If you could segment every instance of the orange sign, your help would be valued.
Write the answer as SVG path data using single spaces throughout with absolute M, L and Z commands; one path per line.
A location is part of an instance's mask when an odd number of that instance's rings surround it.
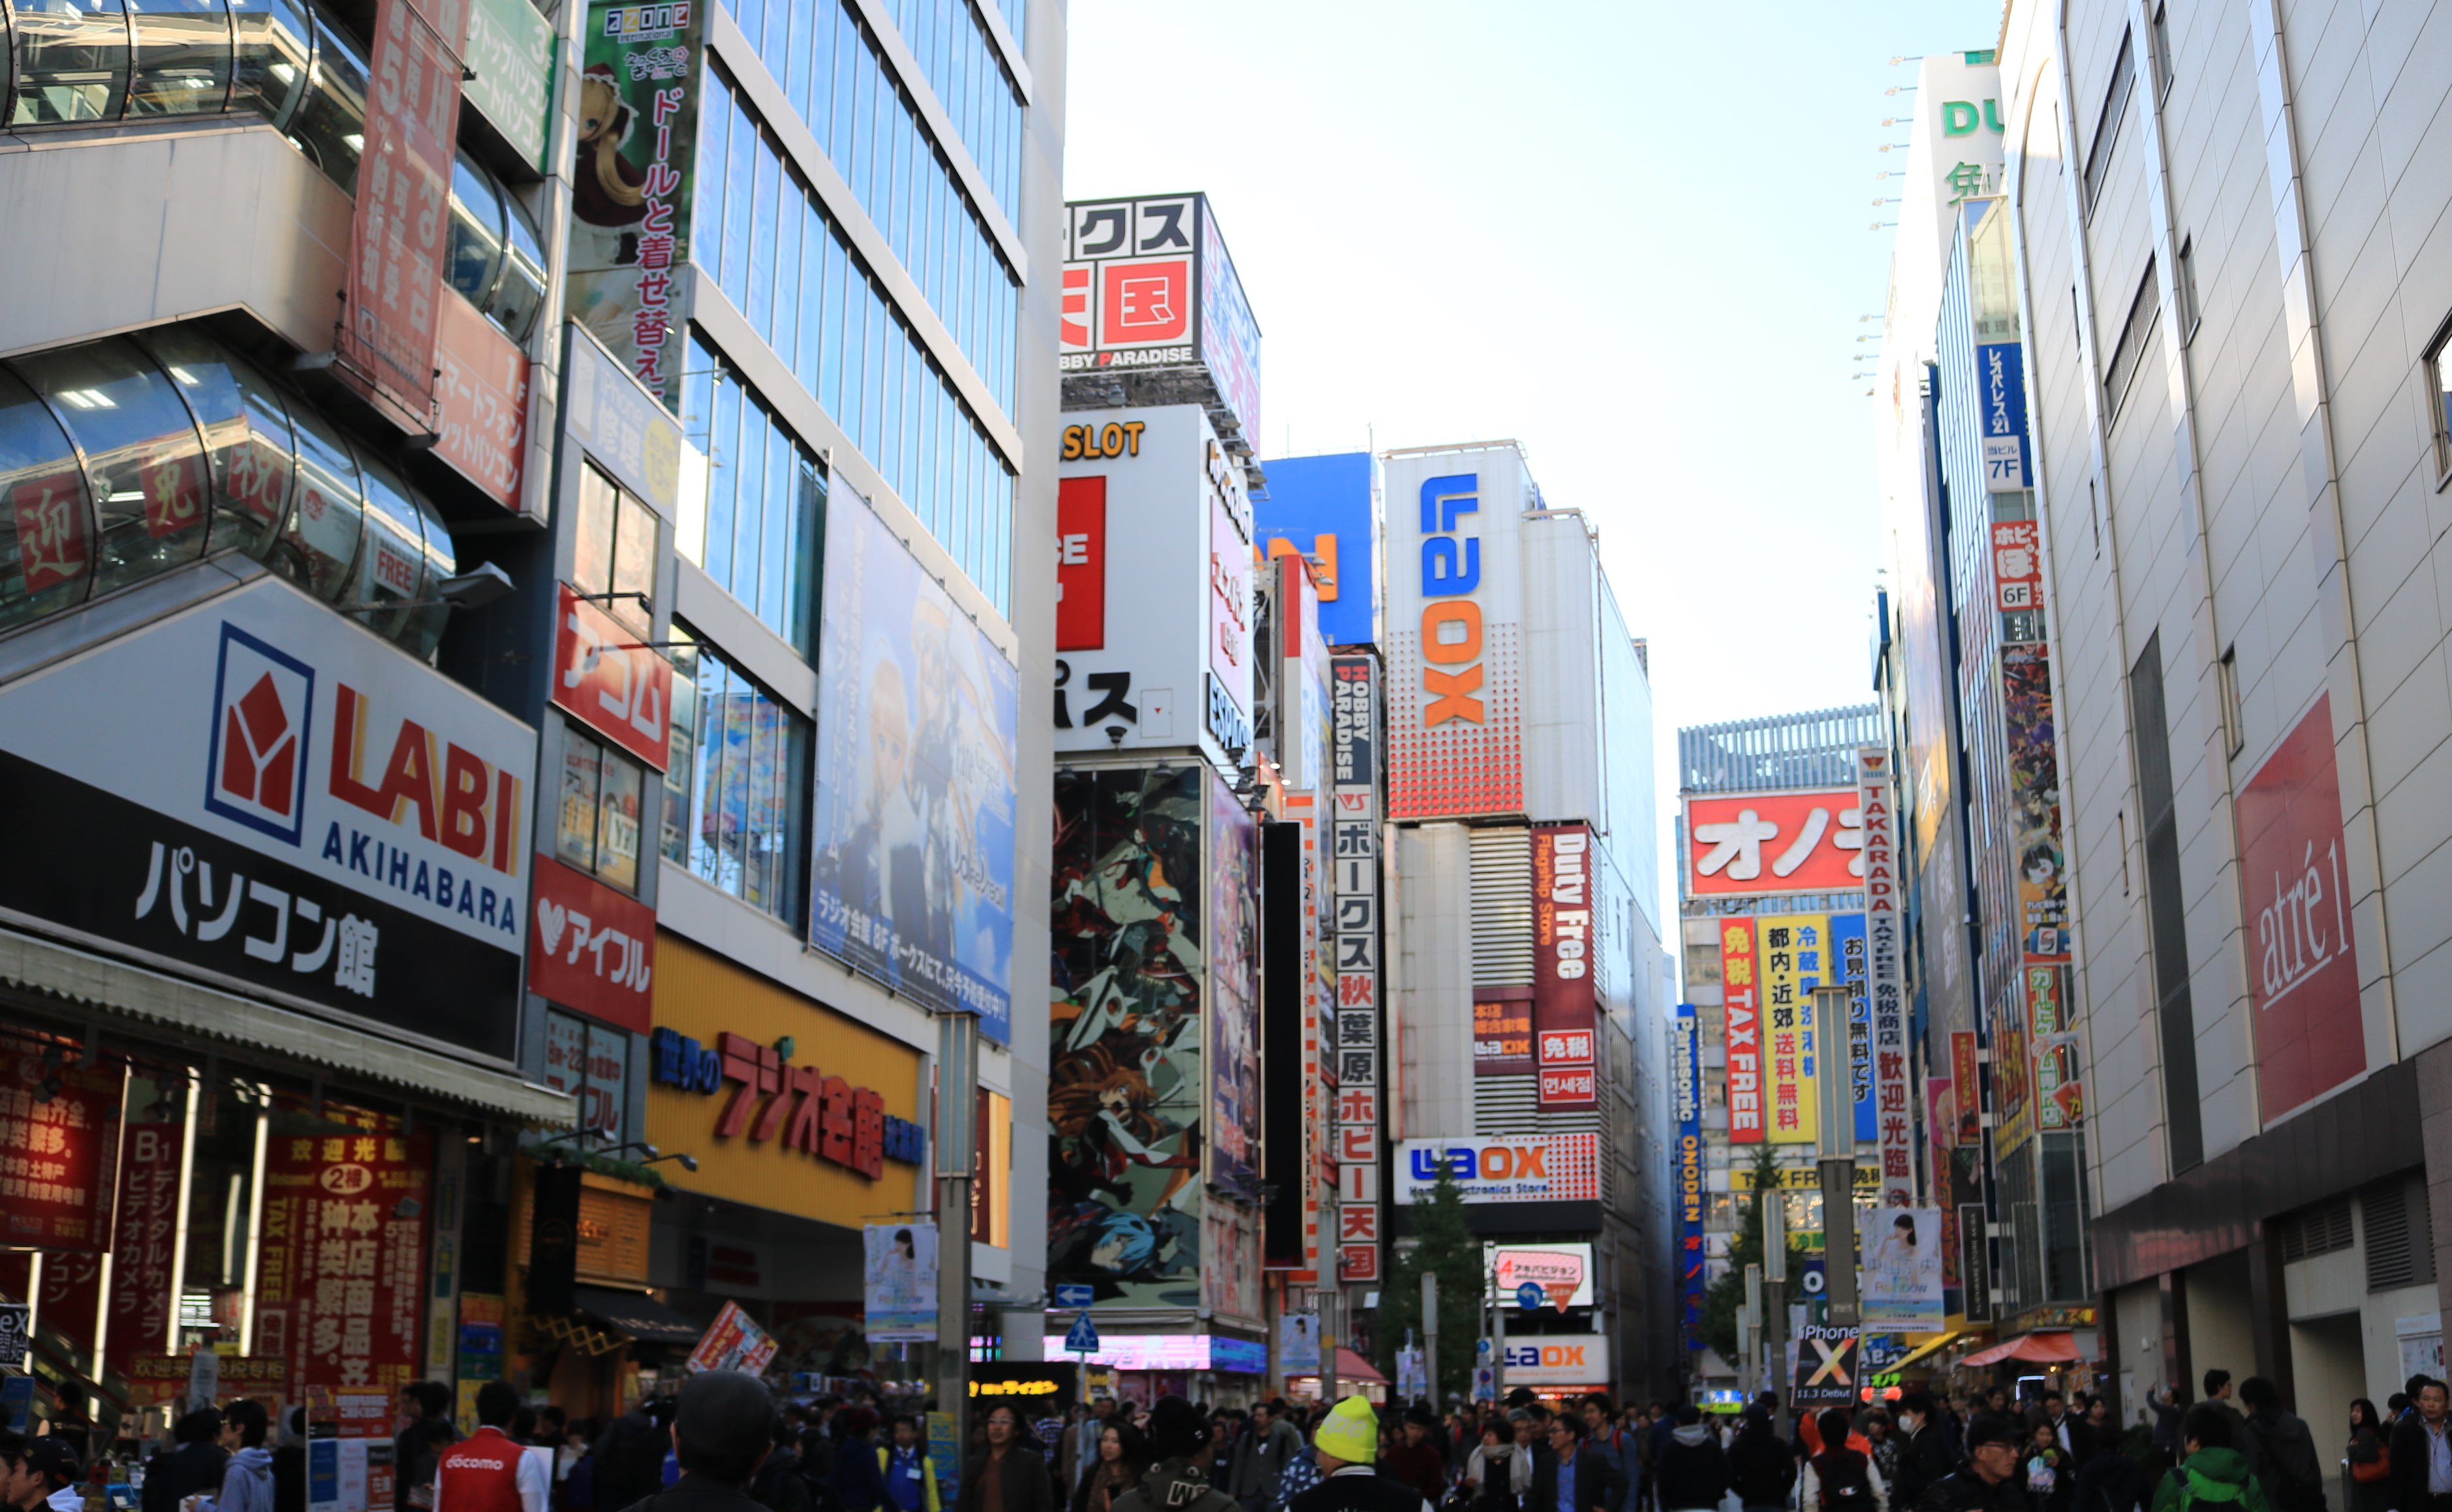
M 1856 789 L 1820 791 L 1689 797 L 1685 802 L 1687 841 L 1686 871 L 1690 895 L 1703 896 L 1862 892 L 1865 835 Z

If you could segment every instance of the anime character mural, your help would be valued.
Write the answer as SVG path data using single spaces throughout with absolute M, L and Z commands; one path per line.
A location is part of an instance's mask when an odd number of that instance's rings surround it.
M 1092 1285 L 1100 1300 L 1145 1306 L 1197 1306 L 1201 1215 L 1204 1005 L 1202 795 L 1199 770 L 1159 767 L 1069 773 L 1058 777 L 1052 905 L 1049 1271 L 1052 1282 Z

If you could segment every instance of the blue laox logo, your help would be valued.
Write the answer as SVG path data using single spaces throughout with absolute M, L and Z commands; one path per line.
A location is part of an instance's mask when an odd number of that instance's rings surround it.
M 1495 1145 L 1488 1147 L 1453 1147 L 1437 1151 L 1415 1149 L 1410 1155 L 1412 1176 L 1417 1182 L 1435 1183 L 1443 1167 L 1454 1181 L 1549 1179 L 1546 1164 L 1549 1151 L 1546 1146 Z

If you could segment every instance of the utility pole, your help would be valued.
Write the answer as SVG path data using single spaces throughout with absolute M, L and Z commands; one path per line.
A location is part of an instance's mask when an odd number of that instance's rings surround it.
M 1737 1319 L 1738 1368 L 1741 1389 L 1747 1389 L 1749 1396 L 1762 1388 L 1767 1374 L 1760 1367 L 1764 1315 L 1764 1272 L 1761 1264 L 1749 1264 L 1744 1270 L 1744 1303 Z
M 1784 1405 L 1788 1395 L 1784 1374 L 1788 1328 L 1785 1290 L 1787 1276 L 1787 1244 L 1783 1193 L 1775 1168 L 1769 1191 L 1756 1190 L 1763 1229 L 1763 1274 L 1766 1321 L 1766 1361 L 1764 1372 L 1770 1389 L 1778 1391 Z M 1789 1436 L 1790 1414 L 1781 1410 L 1772 1414 L 1775 1430 L 1785 1439 Z
M 1493 1363 L 1494 1396 L 1503 1403 L 1507 1393 L 1506 1381 L 1506 1362 L 1507 1345 L 1505 1322 L 1506 1300 L 1499 1295 L 1494 1257 L 1485 1251 L 1490 1267 L 1486 1287 L 1490 1300 L 1493 1326 Z
M 939 1410 L 951 1416 L 956 1445 L 969 1443 L 969 1411 L 967 1371 L 970 1328 L 971 1191 L 977 1144 L 978 1018 L 969 1012 L 938 1015 L 938 1057 L 934 1140 L 938 1230 L 939 1292 L 938 1301 L 937 1397 Z
M 1421 1278 L 1421 1292 L 1424 1344 L 1424 1382 L 1433 1410 L 1437 1411 L 1440 1404 L 1437 1370 L 1438 1345 L 1438 1289 L 1436 1273 L 1426 1269 Z
M 1335 1285 L 1319 1286 L 1316 1291 L 1319 1316 L 1320 1396 L 1322 1403 L 1333 1406 L 1337 1399 L 1336 1351 L 1341 1338 L 1340 1317 L 1341 1290 Z M 1327 1263 L 1330 1259 L 1324 1251 L 1321 1259 Z
M 1840 1328 L 1855 1328 L 1859 1322 L 1856 1228 L 1853 1194 L 1856 1145 L 1852 1078 L 1847 1073 L 1851 1062 L 1850 991 L 1843 985 L 1816 987 L 1813 1005 L 1817 1050 L 1818 1155 L 1823 1201 L 1826 1292 L 1829 1325 Z

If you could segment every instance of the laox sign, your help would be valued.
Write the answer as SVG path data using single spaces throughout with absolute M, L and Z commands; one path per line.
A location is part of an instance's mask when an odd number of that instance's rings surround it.
M 1428 1150 L 1411 1151 L 1412 1174 L 1416 1181 L 1433 1182 L 1438 1178 L 1442 1159 L 1450 1175 L 1458 1181 L 1548 1178 L 1547 1147 L 1494 1145 L 1481 1148 L 1454 1147 L 1437 1154 Z
M 1421 483 L 1419 501 L 1421 532 L 1420 590 L 1425 602 L 1420 622 L 1424 693 L 1432 697 L 1422 711 L 1425 729 L 1458 719 L 1480 725 L 1485 720 L 1485 704 L 1473 695 L 1483 686 L 1483 619 L 1480 605 L 1470 597 L 1481 584 L 1481 540 L 1461 533 L 1461 517 L 1480 512 L 1478 474 L 1434 476 Z

